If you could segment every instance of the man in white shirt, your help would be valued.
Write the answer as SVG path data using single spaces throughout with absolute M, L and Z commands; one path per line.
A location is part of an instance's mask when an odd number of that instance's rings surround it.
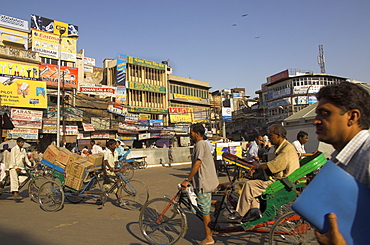
M 306 153 L 304 146 L 305 142 L 306 144 L 308 140 L 308 133 L 307 133 L 304 131 L 299 131 L 297 135 L 297 140 L 292 143 L 296 150 L 300 158 L 300 159 L 307 156 L 311 156 L 317 152 L 311 153 Z
M 251 163 L 252 162 L 256 161 L 258 162 L 260 160 L 258 156 L 258 154 L 260 147 L 264 141 L 262 136 L 260 135 L 258 135 L 248 148 L 247 153 L 246 161 Z
M 90 142 L 91 148 L 91 153 L 94 154 L 100 153 L 104 153 L 103 149 L 99 145 L 95 144 L 95 140 L 91 140 Z
M 10 159 L 9 170 L 10 178 L 11 184 L 10 182 L 11 191 L 15 200 L 19 200 L 23 198 L 19 195 L 19 181 L 18 174 L 21 173 L 25 173 L 25 165 L 26 163 L 27 167 L 31 167 L 31 163 L 28 158 L 27 155 L 26 151 L 23 147 L 23 146 L 25 142 L 23 138 L 19 137 L 17 140 L 17 146 L 16 146 L 11 149 Z

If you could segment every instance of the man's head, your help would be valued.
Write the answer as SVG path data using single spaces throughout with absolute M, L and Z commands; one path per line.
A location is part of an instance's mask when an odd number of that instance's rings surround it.
M 356 84 L 348 82 L 344 82 L 342 83 L 321 88 L 316 96 L 319 102 L 316 111 L 316 116 L 313 123 L 316 127 L 316 132 L 319 140 L 332 145 L 338 152 L 360 131 L 364 129 L 369 129 L 370 123 L 370 108 L 368 104 L 370 100 L 370 96 L 368 92 Z
M 303 145 L 304 144 L 308 141 L 308 133 L 307 133 L 304 131 L 299 131 L 297 135 L 297 139 L 300 143 L 301 144 Z
M 116 140 L 112 139 L 109 139 L 107 142 L 107 148 L 113 151 L 114 151 L 114 150 L 116 147 Z
M 275 124 L 270 127 L 268 136 L 271 143 L 272 144 L 276 146 L 280 145 L 286 138 L 287 131 L 286 130 L 281 124 Z
M 22 137 L 18 137 L 16 141 L 18 146 L 21 148 L 22 148 L 25 142 L 25 141 Z
M 204 139 L 205 130 L 204 126 L 200 123 L 196 123 L 196 124 L 191 125 L 190 130 L 190 135 L 191 139 L 195 142 L 197 142 Z
M 90 143 L 91 146 L 95 145 L 95 140 L 91 140 Z
M 257 144 L 258 145 L 262 145 L 264 142 L 263 137 L 261 135 L 257 135 L 259 136 L 255 137 L 255 141 Z
M 116 147 L 119 147 L 121 145 L 121 141 L 120 140 L 116 140 Z

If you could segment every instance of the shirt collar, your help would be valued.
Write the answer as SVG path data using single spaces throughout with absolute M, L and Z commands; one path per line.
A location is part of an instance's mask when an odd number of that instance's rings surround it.
M 353 156 L 358 150 L 365 141 L 370 135 L 369 131 L 367 130 L 362 130 L 354 136 L 346 145 L 340 152 L 336 151 L 333 152 L 331 156 L 333 162 L 337 163 L 339 162 L 343 164 L 343 165 L 347 165 Z

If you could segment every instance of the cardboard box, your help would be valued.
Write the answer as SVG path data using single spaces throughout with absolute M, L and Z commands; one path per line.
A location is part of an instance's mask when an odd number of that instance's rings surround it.
M 43 155 L 43 159 L 44 159 L 52 163 L 54 163 L 54 162 L 58 156 L 60 151 L 59 150 L 55 145 L 51 144 L 51 146 L 50 144 L 46 150 Z
M 71 188 L 75 190 L 81 190 L 83 187 L 83 181 L 82 179 L 76 178 L 72 176 L 68 176 L 66 177 L 65 186 L 66 186 Z
M 89 169 L 93 167 L 91 163 L 85 160 L 80 159 L 80 160 L 70 163 L 66 166 L 65 171 L 67 176 L 71 176 L 80 179 L 84 179 L 84 178 L 87 174 Z
M 53 164 L 60 167 L 65 170 L 66 166 L 57 160 L 55 160 Z
M 91 163 L 92 163 L 94 167 L 101 167 L 103 162 L 104 154 L 102 153 L 97 153 L 99 154 L 95 154 L 89 155 L 87 160 Z
M 59 154 L 56 159 L 56 161 L 57 161 L 65 166 L 79 159 L 79 155 L 73 153 L 68 150 L 69 149 L 64 148 L 60 148 Z

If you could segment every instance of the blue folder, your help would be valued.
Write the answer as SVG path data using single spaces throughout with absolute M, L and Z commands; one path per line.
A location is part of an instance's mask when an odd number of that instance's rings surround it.
M 325 216 L 331 212 L 336 213 L 338 220 L 338 227 L 348 245 L 353 244 L 357 245 L 370 244 L 370 188 L 356 180 L 354 177 L 332 162 L 328 161 L 319 173 L 308 186 L 293 204 L 292 209 L 302 216 L 306 220 L 319 230 L 322 233 L 326 233 L 329 229 L 329 225 Z

